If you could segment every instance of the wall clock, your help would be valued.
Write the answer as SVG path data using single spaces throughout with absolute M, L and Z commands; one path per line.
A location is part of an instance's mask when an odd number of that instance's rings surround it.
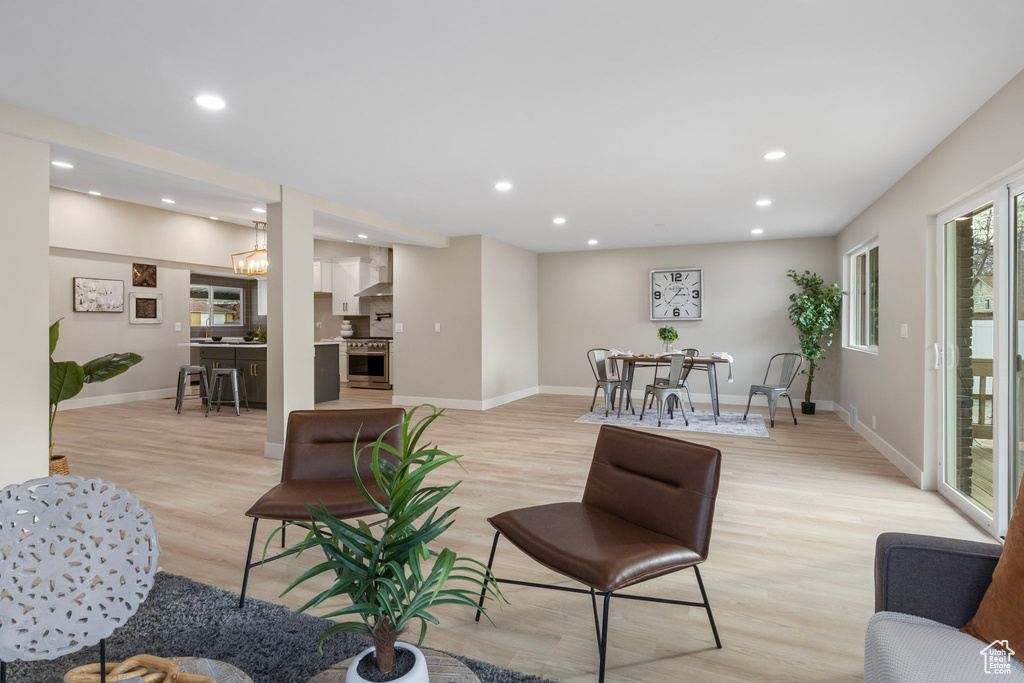
M 655 270 L 651 271 L 650 284 L 650 304 L 651 320 L 701 320 L 703 311 L 703 277 L 701 268 L 675 268 L 677 269 Z

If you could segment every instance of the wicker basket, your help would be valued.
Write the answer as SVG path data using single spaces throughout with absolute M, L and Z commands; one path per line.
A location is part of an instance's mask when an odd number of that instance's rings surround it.
M 50 476 L 57 475 L 70 476 L 70 471 L 68 461 L 65 456 L 53 456 L 53 447 L 51 444 L 49 452 L 49 472 Z

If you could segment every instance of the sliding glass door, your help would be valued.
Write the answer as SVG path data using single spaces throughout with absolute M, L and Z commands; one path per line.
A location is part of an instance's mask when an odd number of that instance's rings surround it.
M 994 316 L 996 297 L 994 203 L 985 203 L 945 222 L 943 227 L 944 257 L 944 346 L 943 381 L 944 463 L 941 485 L 977 520 L 992 519 L 994 510 L 994 421 L 997 416 L 997 397 L 994 390 L 994 363 L 995 355 Z

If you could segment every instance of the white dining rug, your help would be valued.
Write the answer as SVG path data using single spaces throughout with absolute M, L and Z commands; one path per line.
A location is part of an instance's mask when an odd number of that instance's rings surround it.
M 742 413 L 721 412 L 716 426 L 711 410 L 687 411 L 686 416 L 689 421 L 688 427 L 678 409 L 670 419 L 667 412 L 663 415 L 661 429 L 719 434 L 738 436 L 768 438 L 769 432 L 761 415 L 751 412 L 745 422 Z M 606 418 L 603 405 L 597 405 L 594 410 L 577 419 L 575 423 L 625 426 L 659 429 L 656 410 L 647 410 L 641 422 L 640 416 L 640 406 L 636 406 L 636 416 L 624 409 L 620 418 L 613 409 Z

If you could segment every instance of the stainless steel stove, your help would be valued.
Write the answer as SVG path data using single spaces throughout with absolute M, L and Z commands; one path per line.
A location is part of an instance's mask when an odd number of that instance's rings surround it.
M 348 386 L 352 388 L 381 389 L 392 389 L 389 366 L 389 355 L 391 338 L 375 337 L 366 338 L 351 338 L 347 340 Z

